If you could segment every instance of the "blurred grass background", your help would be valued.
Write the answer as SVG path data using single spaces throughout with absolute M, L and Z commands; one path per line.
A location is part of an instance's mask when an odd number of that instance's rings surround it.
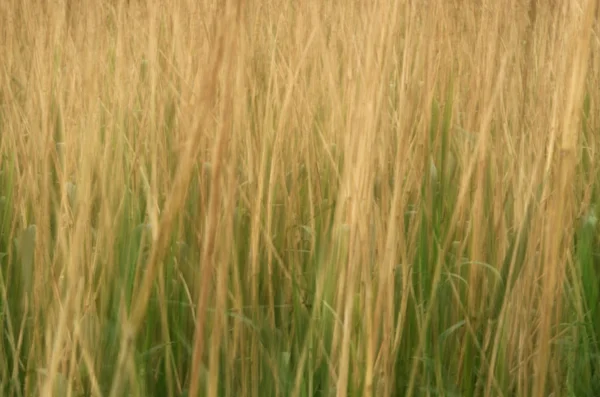
M 538 0 L 474 1 L 248 1 L 124 0 L 35 2 L 10 0 L 0 4 L 0 389 L 2 396 L 597 396 L 600 392 L 599 242 L 596 209 L 599 200 L 600 58 L 596 1 L 543 2 Z

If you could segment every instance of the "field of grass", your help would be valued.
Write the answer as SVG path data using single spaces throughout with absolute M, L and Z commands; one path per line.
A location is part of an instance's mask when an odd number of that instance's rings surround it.
M 293 396 L 548 396 L 600 396 L 600 232 L 595 207 L 600 204 L 600 23 L 596 0 L 545 1 L 421 0 L 326 1 L 250 0 L 163 0 L 38 1 L 0 1 L 0 396 Z

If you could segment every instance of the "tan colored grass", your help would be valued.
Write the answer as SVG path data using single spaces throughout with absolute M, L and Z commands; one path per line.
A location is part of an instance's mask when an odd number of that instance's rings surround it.
M 15 171 L 9 234 L 0 238 L 10 242 L 32 224 L 36 227 L 34 270 L 2 268 L 2 302 L 21 302 L 5 309 L 3 328 L 11 356 L 31 345 L 19 368 L 0 363 L 1 382 L 27 372 L 21 395 L 51 395 L 57 383 L 78 395 L 86 381 L 94 395 L 148 394 L 134 348 L 144 334 L 166 344 L 161 363 L 171 394 L 220 396 L 219 385 L 226 384 L 230 395 L 260 396 L 259 381 L 266 371 L 282 377 L 276 364 L 265 359 L 263 342 L 246 325 L 226 315 L 225 309 L 241 313 L 246 306 L 267 305 L 262 318 L 272 329 L 277 328 L 276 308 L 283 294 L 290 305 L 296 278 L 308 277 L 298 250 L 304 246 L 314 265 L 314 285 L 305 286 L 315 308 L 307 312 L 309 333 L 318 342 L 329 338 L 317 325 L 328 309 L 335 314 L 330 350 L 317 353 L 328 364 L 331 392 L 343 397 L 359 390 L 364 396 L 395 395 L 397 353 L 408 339 L 415 344 L 414 356 L 408 357 L 407 395 L 422 395 L 423 353 L 431 331 L 464 320 L 466 325 L 452 337 L 455 367 L 448 374 L 457 386 L 467 381 L 461 366 L 470 356 L 461 343 L 482 333 L 479 396 L 509 395 L 496 373 L 506 370 L 514 396 L 564 395 L 567 373 L 555 344 L 563 335 L 558 325 L 575 318 L 564 308 L 582 307 L 580 292 L 572 278 L 577 274 L 572 245 L 575 222 L 589 208 L 596 161 L 586 175 L 578 167 L 584 149 L 594 161 L 600 142 L 592 135 L 581 138 L 581 110 L 587 89 L 591 108 L 588 129 L 597 130 L 599 58 L 595 1 L 545 2 L 514 0 L 485 4 L 472 1 L 264 2 L 112 1 L 86 3 L 9 1 L 0 6 L 0 168 Z M 431 218 L 432 196 L 421 189 L 432 162 L 440 168 L 441 133 L 430 134 L 432 103 L 452 99 L 448 168 L 444 176 L 457 191 L 456 202 L 442 222 L 448 238 L 429 237 L 428 248 L 498 268 L 511 259 L 510 238 L 527 235 L 525 258 L 514 289 L 505 298 L 498 318 L 487 315 L 498 284 L 484 266 L 445 263 L 441 255 L 430 267 L 433 284 L 448 283 L 447 272 L 461 274 L 469 289 L 461 303 L 462 283 L 451 282 L 452 301 L 440 302 L 435 292 L 424 303 L 408 281 L 414 274 L 421 236 L 414 222 L 406 231 L 402 220 L 410 210 Z M 135 216 L 130 200 L 146 200 L 144 222 L 149 225 L 148 252 L 135 266 L 131 306 L 121 297 L 118 322 L 121 337 L 118 357 L 109 357 L 96 343 L 108 325 L 115 282 L 120 282 L 119 219 Z M 192 348 L 188 362 L 179 361 L 167 292 L 176 289 L 187 297 L 186 323 L 177 323 L 177 332 L 186 332 Z M 166 279 L 171 240 L 187 238 L 196 262 L 172 269 L 176 279 Z M 236 217 L 248 213 L 249 234 L 244 268 L 237 256 Z M 297 396 L 306 381 L 302 375 L 315 358 L 302 350 L 291 390 Z M 146 322 L 151 299 L 158 299 L 160 328 L 149 333 Z M 17 298 L 6 295 L 19 274 L 30 280 Z M 321 226 L 317 220 L 336 201 L 332 222 Z M 113 383 L 100 384 L 107 361 L 112 367 Z M 6 245 L 7 263 L 18 263 L 15 247 Z M 409 333 L 407 319 L 420 330 L 418 337 Z M 439 316 L 439 305 L 447 305 L 445 320 Z M 199 191 L 197 201 L 189 205 L 192 190 Z

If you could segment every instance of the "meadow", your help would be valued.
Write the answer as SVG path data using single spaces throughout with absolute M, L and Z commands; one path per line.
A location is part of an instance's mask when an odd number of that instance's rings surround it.
M 292 1 L 282 0 L 143 0 L 57 1 L 9 0 L 0 3 L 0 390 L 1 396 L 250 396 L 467 396 L 599 396 L 600 390 L 600 244 L 596 208 L 600 200 L 600 11 L 595 0 L 546 1 L 534 0 L 373 0 Z

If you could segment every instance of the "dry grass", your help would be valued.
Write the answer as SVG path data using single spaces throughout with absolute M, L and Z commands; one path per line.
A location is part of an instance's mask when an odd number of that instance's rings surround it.
M 39 2 L 10 0 L 0 4 L 0 389 L 4 396 L 331 396 L 592 396 L 600 394 L 599 248 L 594 209 L 599 200 L 600 58 L 596 1 L 394 1 L 265 2 L 125 0 Z

